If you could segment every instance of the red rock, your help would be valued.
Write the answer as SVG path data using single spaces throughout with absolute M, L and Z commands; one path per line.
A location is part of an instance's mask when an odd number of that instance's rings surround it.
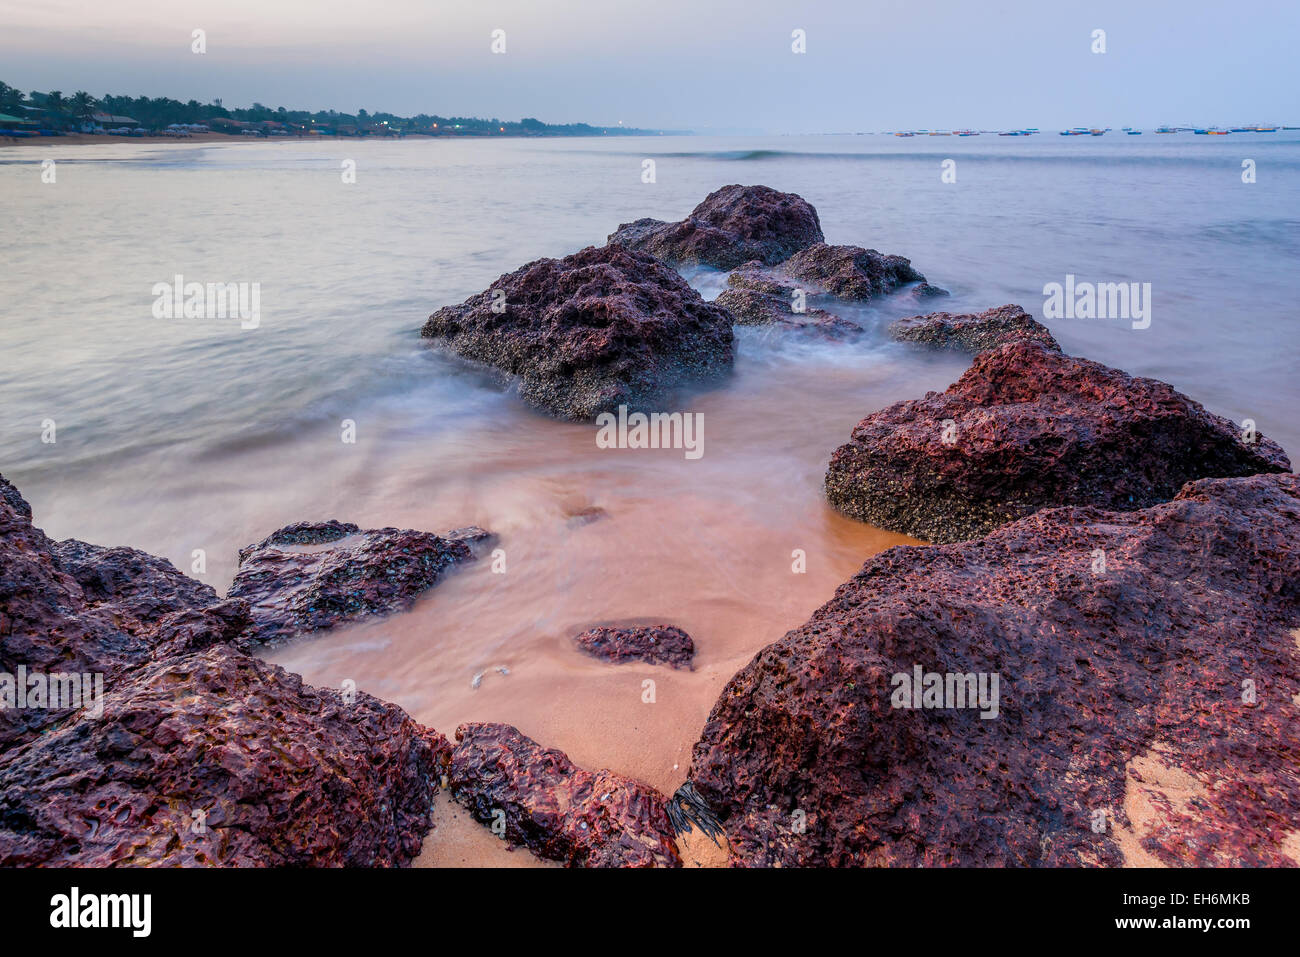
M 574 640 L 580 649 L 591 656 L 617 663 L 636 659 L 651 664 L 668 664 L 675 668 L 692 666 L 695 647 L 689 635 L 678 627 L 666 625 L 627 627 L 593 627 L 576 636 Z
M 575 766 L 562 751 L 543 748 L 508 724 L 472 723 L 459 726 L 448 766 L 450 792 L 479 821 L 490 826 L 497 820 L 503 821 L 505 839 L 543 857 L 575 867 L 678 867 L 681 863 L 663 796 L 648 786 L 605 769 L 593 773 Z
M 634 408 L 656 401 L 677 385 L 715 379 L 729 373 L 734 358 L 730 316 L 725 310 L 703 300 L 678 274 L 649 256 L 616 245 L 586 249 L 563 259 L 540 259 L 498 279 L 491 288 L 455 306 L 444 307 L 428 318 L 421 335 L 439 341 L 464 358 L 481 362 L 518 379 L 520 396 L 531 404 L 561 418 L 584 421 L 624 404 Z
M 1139 509 L 1172 498 L 1185 482 L 1204 477 L 1222 477 L 1288 470 L 1290 464 L 1278 444 L 1261 436 L 1248 445 L 1241 430 L 1165 383 L 1128 374 L 1085 359 L 1066 356 L 1038 342 L 1020 340 L 978 355 L 969 370 L 947 391 L 896 404 L 866 417 L 832 456 L 825 480 L 830 504 L 851 517 L 935 543 L 976 537 L 1047 505 L 1092 504 L 1117 509 Z
M 974 314 L 956 314 L 941 312 L 903 318 L 890 324 L 889 333 L 895 339 L 925 343 L 936 346 L 956 349 L 976 354 L 1013 341 L 1036 340 L 1058 352 L 1060 348 L 1050 331 L 1017 305 L 1009 304 Z
M 622 226 L 607 238 L 609 243 L 643 251 L 674 265 L 701 264 L 729 270 L 754 259 L 771 266 L 786 259 L 797 251 L 824 239 L 816 210 L 801 197 L 762 186 L 729 185 L 716 190 L 697 206 L 685 220 L 673 223 L 645 218 Z
M 431 799 L 437 787 L 438 752 L 447 747 L 446 740 L 414 723 L 402 710 L 359 692 L 351 702 L 340 692 L 309 687 L 297 676 L 222 644 L 203 651 L 173 656 L 127 671 L 109 683 L 102 718 L 57 723 L 35 740 L 0 756 L 0 863 L 6 866 L 54 865 L 103 866 L 396 866 L 411 861 L 432 824 Z
M 895 547 L 871 559 L 805 624 L 763 650 L 723 688 L 694 750 L 690 782 L 724 821 L 734 865 L 1056 866 L 1121 864 L 1116 828 L 1133 828 L 1142 850 L 1169 865 L 1222 866 L 1297 865 L 1292 836 L 1300 826 L 1300 654 L 1291 630 L 1300 619 L 1300 479 L 1289 473 L 1191 482 L 1172 502 L 1133 512 L 1077 507 L 1046 509 L 973 542 L 933 547 Z M 927 672 L 999 675 L 999 714 L 987 721 L 975 710 L 893 708 L 894 674 L 911 674 L 917 664 Z M 1128 819 L 1124 801 L 1147 754 L 1197 782 L 1190 802 L 1162 808 L 1150 826 Z
M 401 709 L 369 697 L 307 687 L 300 678 L 238 651 L 232 643 L 248 623 L 248 606 L 240 600 L 221 601 L 210 588 L 185 577 L 164 560 L 130 549 L 51 541 L 31 523 L 31 511 L 13 486 L 0 477 L 0 673 L 99 675 L 101 696 L 84 708 L 0 708 L 0 866 L 148 864 L 187 865 L 389 865 L 409 862 L 432 823 L 431 804 L 445 739 L 413 723 Z
M 391 528 L 363 531 L 353 524 L 334 521 L 323 523 L 297 523 L 278 530 L 261 542 L 241 549 L 238 570 L 227 596 L 244 600 L 250 604 L 252 621 L 245 637 L 250 643 L 273 643 L 369 616 L 406 611 L 453 566 L 474 557 L 465 539 L 477 536 L 481 529 L 459 529 L 450 540 L 428 532 Z

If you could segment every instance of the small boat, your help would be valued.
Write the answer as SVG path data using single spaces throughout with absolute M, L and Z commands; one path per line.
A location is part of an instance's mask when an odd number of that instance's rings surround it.
M 1154 132 L 1158 134 L 1171 134 L 1177 132 L 1177 130 L 1171 128 L 1165 127 L 1159 127 Z
M 1223 130 L 1209 130 L 1206 135 L 1217 135 L 1215 136 L 1229 135 L 1231 131 Z
M 1126 130 L 1127 135 L 1142 135 L 1142 131 L 1138 130 Z
M 915 135 L 914 133 L 910 132 L 895 132 L 894 135 L 898 137 L 911 137 Z

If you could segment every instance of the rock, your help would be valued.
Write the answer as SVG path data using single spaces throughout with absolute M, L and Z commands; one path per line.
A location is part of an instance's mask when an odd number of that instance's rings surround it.
M 1054 351 L 1060 351 L 1059 345 L 1046 327 L 1039 323 L 1018 305 L 1008 304 L 976 314 L 956 314 L 941 312 L 903 318 L 890 324 L 889 333 L 894 339 L 918 342 L 977 354 L 1009 342 L 1023 340 L 1039 341 Z
M 240 600 L 219 600 L 211 589 L 182 575 L 167 562 L 134 550 L 52 541 L 31 524 L 31 511 L 13 486 L 0 477 L 0 695 L 16 693 L 16 676 L 43 676 L 68 688 L 56 675 L 66 675 L 87 692 L 78 707 L 7 706 L 0 710 L 0 866 L 216 865 L 263 866 L 396 865 L 411 861 L 432 823 L 431 802 L 448 742 L 411 721 L 400 709 L 362 694 L 313 689 L 296 676 L 245 654 L 232 645 L 248 622 L 248 606 Z
M 728 278 L 729 287 L 718 296 L 715 303 L 727 309 L 735 318 L 736 324 L 757 326 L 774 325 L 787 329 L 814 333 L 833 340 L 847 338 L 862 333 L 862 327 L 819 308 L 807 306 L 806 295 L 796 298 L 799 288 L 773 271 L 765 268 L 758 261 L 752 261 L 731 272 Z M 795 312 L 795 304 L 803 300 L 804 312 Z
M 432 824 L 431 800 L 436 788 L 437 755 L 446 740 L 413 723 L 401 709 L 360 693 L 350 705 L 339 692 L 306 687 L 299 677 L 226 646 L 147 663 L 112 682 L 104 698 L 104 717 L 58 724 L 34 741 L 0 756 L 0 861 L 6 866 L 56 865 L 243 866 L 394 866 L 411 861 Z
M 831 339 L 843 339 L 863 333 L 862 327 L 816 307 L 809 307 L 802 313 L 793 313 L 788 300 L 743 289 L 729 289 L 720 294 L 715 302 L 735 315 L 737 325 L 758 326 L 774 326 L 793 331 L 813 333 Z
M 173 610 L 178 607 L 205 608 L 218 604 L 220 599 L 214 589 L 181 573 L 167 560 L 127 547 L 107 548 L 71 539 L 49 543 L 51 553 L 59 569 L 67 573 L 81 587 L 83 599 L 92 606 L 108 603 L 120 603 L 137 606 L 137 617 L 148 611 Z
M 866 417 L 832 456 L 824 483 L 831 505 L 853 518 L 935 543 L 973 538 L 1048 505 L 1091 504 L 1122 510 L 1139 509 L 1172 498 L 1185 482 L 1204 477 L 1223 477 L 1289 470 L 1287 456 L 1275 442 L 1261 436 L 1248 445 L 1236 426 L 1162 382 L 1134 376 L 1085 359 L 1066 356 L 1037 341 L 1017 341 L 978 355 L 969 370 L 947 391 L 896 404 Z
M 580 649 L 591 656 L 615 663 L 637 660 L 652 664 L 668 664 L 675 668 L 691 667 L 695 649 L 690 635 L 677 627 L 665 625 L 631 627 L 593 627 L 576 636 L 574 640 Z
M 32 674 L 100 675 L 102 682 L 112 682 L 126 670 L 165 656 L 196 650 L 233 639 L 247 623 L 247 607 L 240 602 L 221 601 L 210 587 L 188 579 L 166 561 L 131 549 L 109 549 L 76 541 L 54 542 L 32 524 L 31 509 L 16 489 L 0 475 L 0 674 L 16 675 L 19 667 Z M 0 752 L 33 738 L 54 723 L 74 718 L 82 708 L 30 708 L 0 707 Z
M 1192 482 L 1171 502 L 1132 512 L 1076 507 L 1046 509 L 973 542 L 931 547 L 894 547 L 874 557 L 802 626 L 761 651 L 722 690 L 694 750 L 690 782 L 724 822 L 735 865 L 1042 866 L 1118 865 L 1139 850 L 1166 864 L 1223 867 L 1299 864 L 1292 835 L 1300 828 L 1300 656 L 1291 630 L 1300 619 L 1300 479 L 1288 473 Z M 978 708 L 894 708 L 895 696 L 918 665 L 928 672 L 999 677 L 997 716 L 985 720 Z M 1193 799 L 1149 805 L 1154 821 L 1133 819 L 1134 791 L 1152 788 L 1151 764 L 1191 783 Z
M 607 242 L 646 252 L 672 265 L 700 264 L 729 270 L 753 259 L 771 266 L 824 239 L 816 210 L 801 197 L 764 186 L 729 185 L 712 192 L 682 221 L 670 223 L 649 219 L 642 219 L 623 225 L 609 237 Z
M 440 341 L 454 352 L 518 378 L 520 394 L 528 403 L 564 419 L 587 420 L 621 405 L 644 407 L 678 384 L 715 379 L 729 373 L 734 358 L 730 316 L 725 310 L 703 300 L 677 273 L 647 255 L 617 246 L 590 247 L 563 259 L 540 259 L 498 279 L 494 286 L 458 305 L 445 307 L 433 314 L 422 329 L 422 336 Z
M 458 528 L 442 533 L 441 537 L 448 541 L 464 543 L 473 550 L 497 540 L 497 536 L 493 533 L 478 526 L 472 525 Z
M 795 254 L 779 266 L 781 274 L 818 291 L 824 291 L 846 300 L 864 301 L 885 295 L 909 283 L 926 283 L 927 295 L 947 294 L 927 284 L 924 276 L 915 270 L 908 259 L 895 255 L 884 255 L 875 250 L 854 246 L 817 243 Z
M 922 300 L 926 300 L 931 298 L 944 297 L 951 295 L 948 290 L 934 286 L 927 282 L 923 281 L 910 288 L 910 293 L 915 299 Z
M 406 610 L 451 567 L 474 557 L 465 540 L 444 538 L 429 532 L 391 528 L 364 531 L 349 523 L 332 521 L 324 523 L 297 523 L 278 530 L 259 543 L 241 549 L 238 571 L 227 595 L 250 603 L 252 621 L 245 637 L 251 643 L 268 644 L 373 615 L 384 615 Z
M 541 856 L 574 867 L 679 867 L 681 863 L 663 796 L 650 787 L 610 771 L 589 772 L 574 765 L 562 751 L 543 748 L 507 724 L 471 723 L 459 726 L 447 771 L 451 794 L 483 824 L 504 820 L 504 838 Z

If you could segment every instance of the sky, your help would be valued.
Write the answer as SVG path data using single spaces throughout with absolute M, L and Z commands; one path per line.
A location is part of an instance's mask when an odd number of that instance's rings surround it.
M 906 128 L 1129 126 L 1300 122 L 1300 0 L 1182 0 L 802 0 L 136 0 L 0 0 L 0 80 L 23 89 L 122 93 L 298 109 L 463 115 L 723 132 L 849 132 Z M 193 30 L 206 31 L 206 53 L 192 53 Z M 492 31 L 505 31 L 505 53 L 492 53 Z M 804 31 L 806 53 L 792 52 L 794 30 Z M 1095 30 L 1105 30 L 1105 53 L 1093 52 Z

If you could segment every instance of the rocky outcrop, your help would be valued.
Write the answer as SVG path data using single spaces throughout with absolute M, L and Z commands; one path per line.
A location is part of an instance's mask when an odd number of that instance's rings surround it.
M 701 264 L 721 269 L 732 269 L 753 259 L 771 266 L 824 239 L 816 210 L 801 197 L 762 186 L 729 185 L 714 191 L 682 221 L 671 223 L 650 219 L 642 219 L 623 225 L 608 237 L 608 242 L 645 252 L 672 265 Z
M 475 528 L 457 530 L 450 539 L 426 532 L 391 528 L 364 531 L 354 524 L 332 521 L 323 523 L 298 522 L 276 531 L 261 542 L 240 549 L 238 570 L 227 596 L 249 602 L 252 621 L 244 637 L 250 643 L 269 644 L 373 615 L 384 615 L 409 609 L 450 568 L 473 557 L 467 541 L 482 540 L 483 530 Z
M 132 550 L 50 540 L 31 523 L 31 510 L 12 485 L 0 478 L 0 698 L 7 706 L 0 710 L 0 866 L 61 865 L 395 865 L 410 862 L 431 824 L 431 801 L 446 740 L 414 723 L 400 709 L 363 694 L 310 688 L 298 677 L 240 652 L 233 644 L 248 622 L 248 605 L 238 600 L 220 601 L 210 588 L 188 579 L 167 562 Z M 24 679 L 25 702 L 17 699 L 19 675 Z
M 913 268 L 909 260 L 901 256 L 881 254 L 875 250 L 854 246 L 817 243 L 800 251 L 781 264 L 779 269 L 782 274 L 815 291 L 823 291 L 846 300 L 863 301 L 883 296 L 911 283 L 925 283 L 925 295 L 946 295 L 945 291 L 929 285 L 924 276 Z
M 498 833 L 511 843 L 524 846 L 539 856 L 576 867 L 678 867 L 681 863 L 663 796 L 646 785 L 607 770 L 588 772 L 574 765 L 563 752 L 542 747 L 507 724 L 472 723 L 459 726 L 446 770 L 452 795 L 482 823 L 504 829 Z
M 540 259 L 498 279 L 492 287 L 458 305 L 445 307 L 430 316 L 420 333 L 459 354 L 517 378 L 520 395 L 532 405 L 564 419 L 587 420 L 621 405 L 639 408 L 679 384 L 715 379 L 730 372 L 733 359 L 732 318 L 724 309 L 702 299 L 677 273 L 645 254 L 614 245 L 588 248 L 563 259 Z
M 0 859 L 6 866 L 75 864 L 79 866 L 394 866 L 414 859 L 432 823 L 430 803 L 437 786 L 437 755 L 447 742 L 411 721 L 402 710 L 366 695 L 308 687 L 297 676 L 221 644 L 143 665 L 107 682 L 102 717 L 57 722 L 35 741 L 0 756 Z
M 690 782 L 724 822 L 734 863 L 744 865 L 1056 866 L 1121 864 L 1126 840 L 1164 864 L 1214 866 L 1297 865 L 1293 836 L 1300 825 L 1300 651 L 1290 630 L 1300 624 L 1300 479 L 1288 473 L 1192 482 L 1171 502 L 1132 512 L 1076 506 L 1043 510 L 974 542 L 932 547 L 896 547 L 872 558 L 807 623 L 761 651 L 722 691 L 694 751 Z M 1191 782 L 1195 800 L 1148 804 L 1149 821 L 1130 818 L 1132 790 L 1152 788 L 1152 767 Z M 928 677 L 912 686 L 916 671 L 939 676 L 937 693 Z
M 1013 341 L 1032 340 L 1041 342 L 1052 350 L 1060 351 L 1060 347 L 1048 329 L 1017 305 L 1008 304 L 975 314 L 957 314 L 939 312 L 899 319 L 889 325 L 889 333 L 893 338 L 903 341 L 910 341 L 977 354 Z
M 976 537 L 1047 505 L 1088 504 L 1123 510 L 1143 508 L 1172 498 L 1185 482 L 1199 478 L 1236 476 L 1289 470 L 1288 458 L 1274 441 L 1242 430 L 1161 381 L 1133 376 L 1085 359 L 1066 356 L 1040 342 L 1020 340 L 977 356 L 969 370 L 947 391 L 896 404 L 864 418 L 832 456 L 824 483 L 830 503 L 843 513 L 876 526 L 934 542 L 949 542 Z
M 675 668 L 692 667 L 695 646 L 689 635 L 678 627 L 667 625 L 623 627 L 593 627 L 576 636 L 574 641 L 583 652 L 597 658 L 616 663 L 635 660 L 653 664 L 667 664 Z

